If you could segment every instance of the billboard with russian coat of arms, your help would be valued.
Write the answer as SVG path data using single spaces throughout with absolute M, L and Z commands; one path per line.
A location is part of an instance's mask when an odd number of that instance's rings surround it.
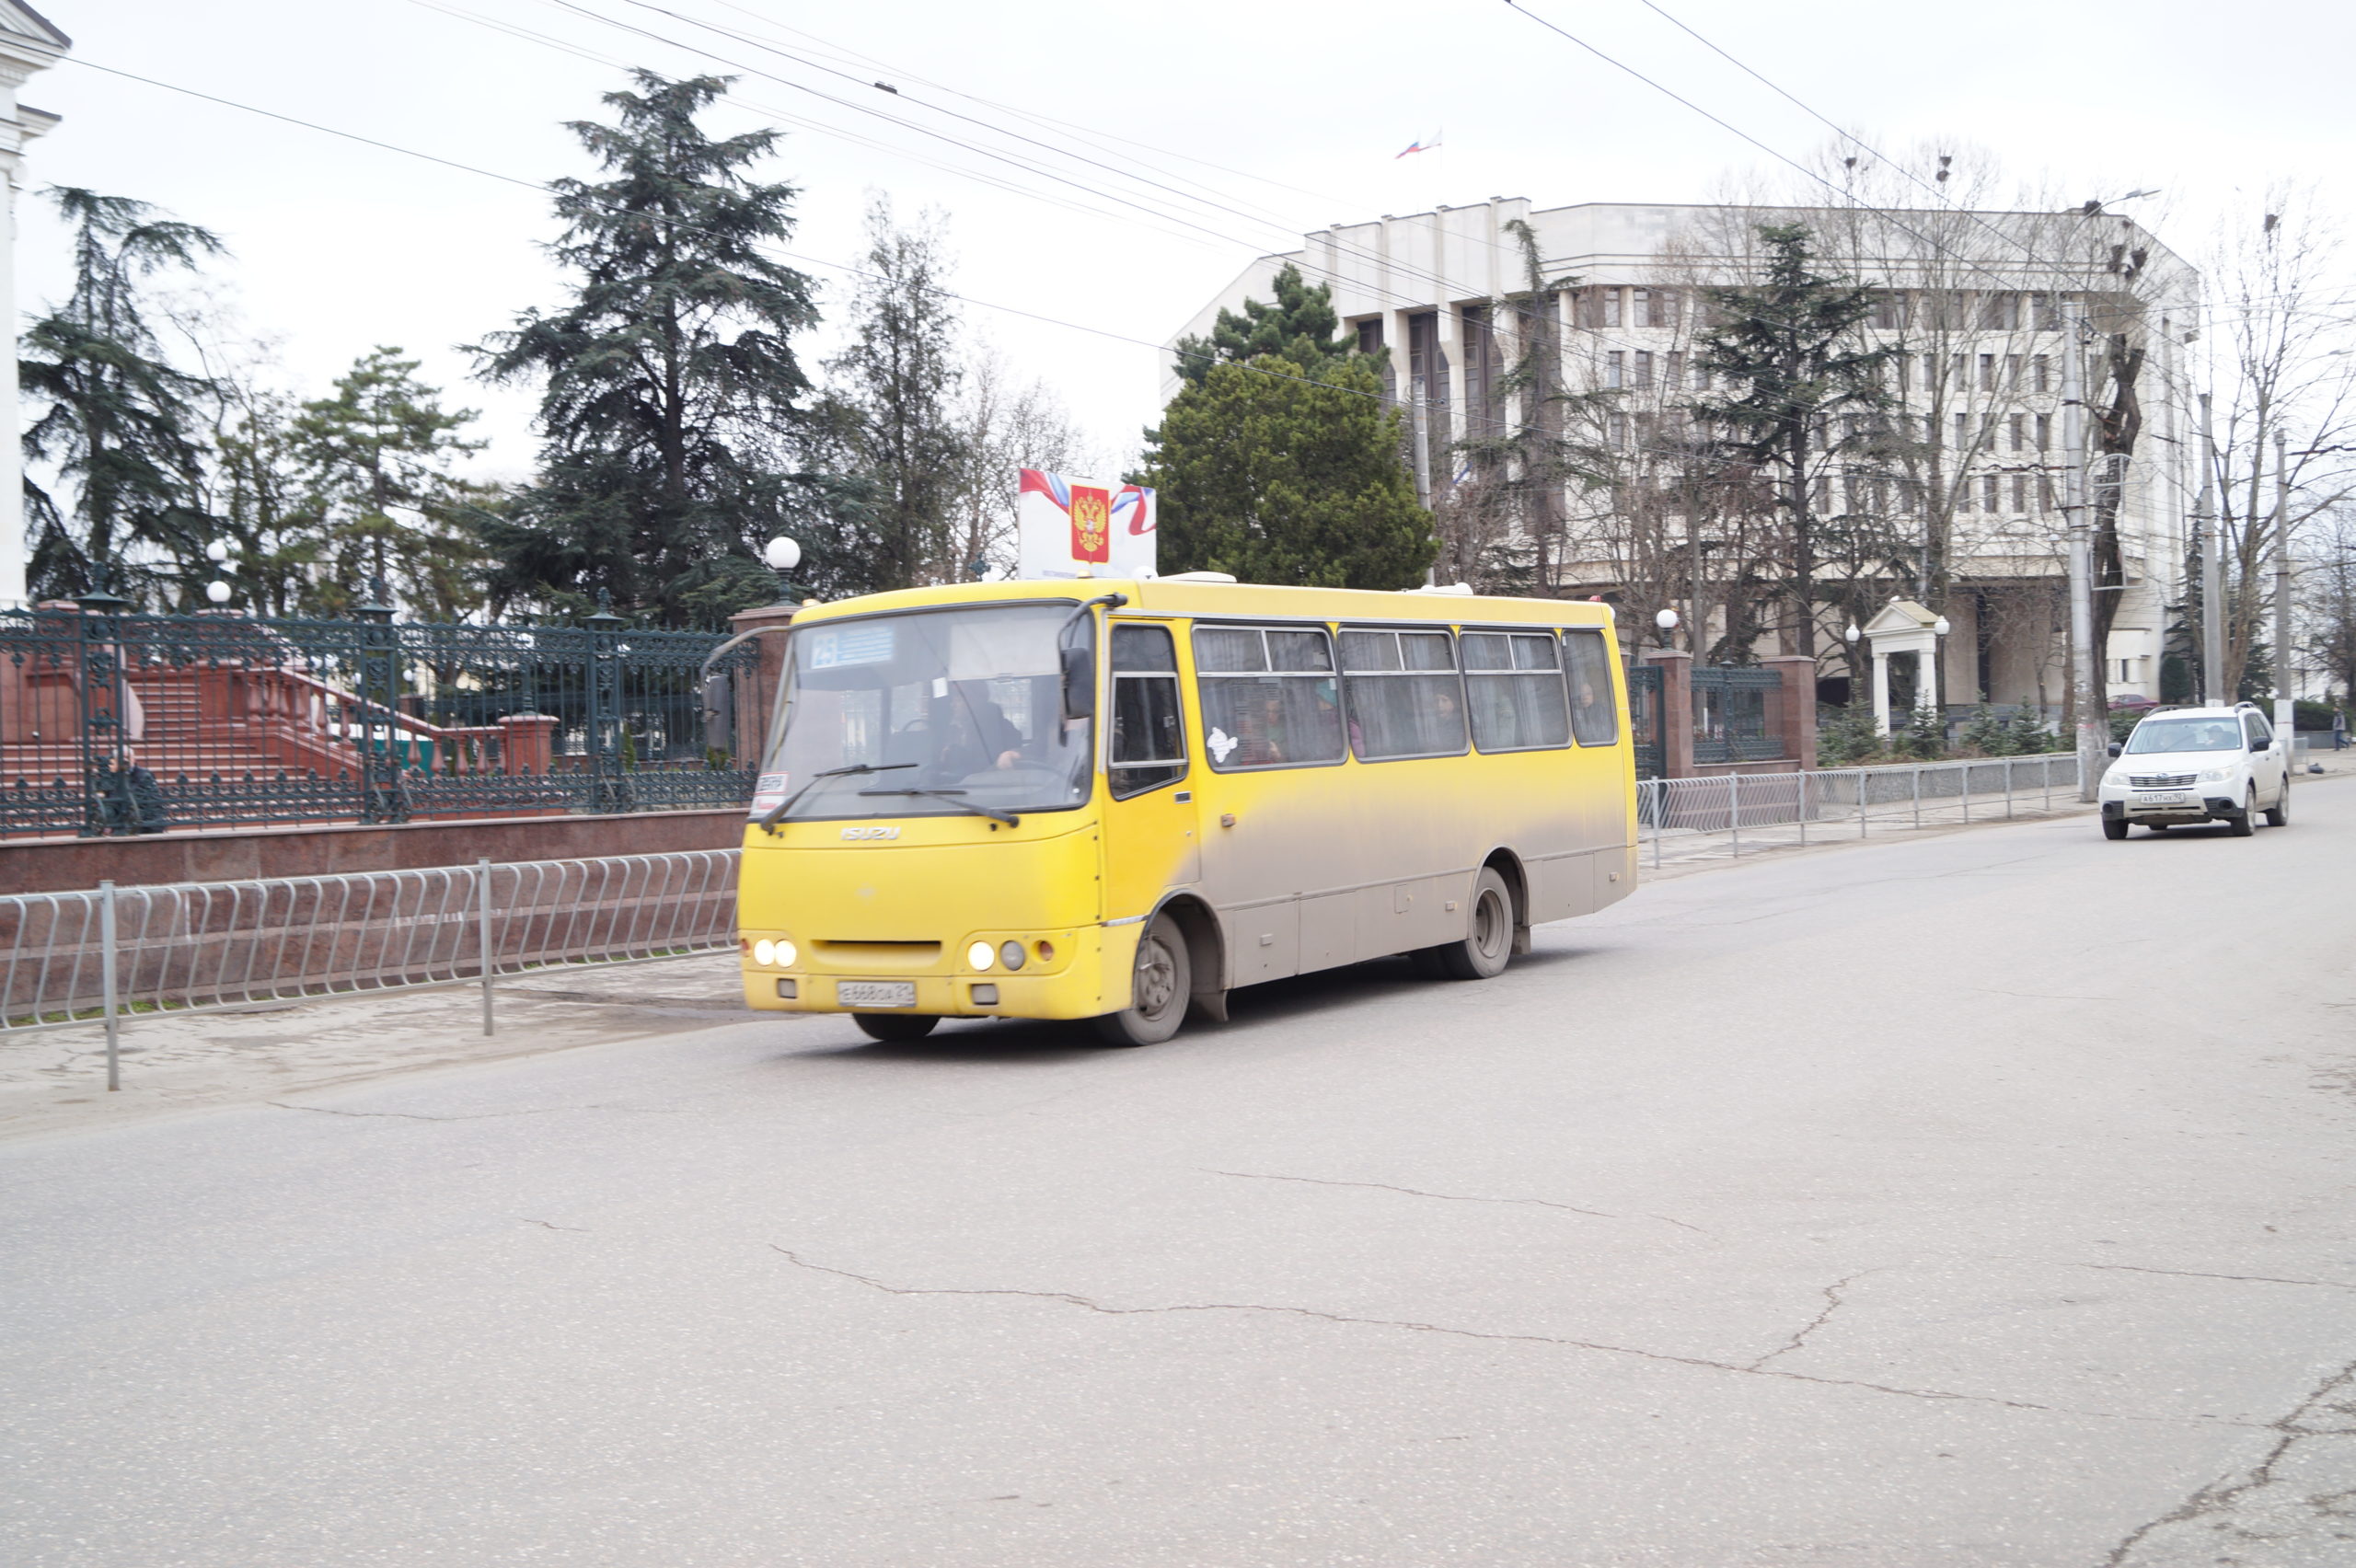
M 1106 484 L 1037 469 L 1021 469 L 1018 511 L 1018 577 L 1028 579 L 1093 577 L 1150 577 L 1156 574 L 1156 493 L 1149 488 L 1126 484 Z

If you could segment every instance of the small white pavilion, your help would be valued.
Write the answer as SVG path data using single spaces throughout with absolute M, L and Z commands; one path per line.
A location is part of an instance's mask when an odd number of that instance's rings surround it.
M 1938 642 L 1950 630 L 1946 620 L 1919 603 L 1894 595 L 1862 630 L 1872 652 L 1874 712 L 1877 732 L 1886 736 L 1893 732 L 1888 665 L 1892 655 L 1910 654 L 1915 656 L 1915 700 L 1917 708 L 1939 710 L 1938 673 Z

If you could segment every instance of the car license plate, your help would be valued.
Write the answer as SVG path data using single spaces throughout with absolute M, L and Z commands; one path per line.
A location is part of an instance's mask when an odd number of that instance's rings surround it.
M 913 1007 L 916 1003 L 916 986 L 914 982 L 885 982 L 837 981 L 836 987 L 837 1003 L 842 1006 L 878 1008 L 897 1007 Z
M 2146 806 L 2169 806 L 2182 804 L 2188 801 L 2189 795 L 2185 791 L 2144 792 L 2137 797 L 2138 805 Z

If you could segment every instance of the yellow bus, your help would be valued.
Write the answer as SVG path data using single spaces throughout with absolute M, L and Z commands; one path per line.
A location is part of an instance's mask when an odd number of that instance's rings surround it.
M 1634 885 L 1634 776 L 1625 687 L 1608 607 L 1600 603 L 1249 585 L 1197 572 L 1149 580 L 973 583 L 869 595 L 805 609 L 795 619 L 742 858 L 739 908 L 745 999 L 753 1009 L 848 1013 L 873 1039 L 914 1040 L 944 1018 L 1091 1019 L 1113 1043 L 1150 1044 L 1175 1033 L 1190 1009 L 1218 1021 L 1233 987 L 1403 953 L 1434 977 L 1487 978 L 1527 948 L 1530 926 L 1596 911 Z

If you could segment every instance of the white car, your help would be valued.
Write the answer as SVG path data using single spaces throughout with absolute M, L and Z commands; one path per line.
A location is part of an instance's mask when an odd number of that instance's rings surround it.
M 2114 760 L 2103 777 L 2098 792 L 2103 830 L 2108 839 L 2124 839 L 2131 825 L 2139 824 L 2154 830 L 2212 821 L 2227 822 L 2235 836 L 2249 836 L 2261 810 L 2269 827 L 2289 823 L 2289 751 L 2254 703 L 2232 708 L 2184 708 L 2160 711 L 2142 720 L 2124 744 L 2109 748 Z

